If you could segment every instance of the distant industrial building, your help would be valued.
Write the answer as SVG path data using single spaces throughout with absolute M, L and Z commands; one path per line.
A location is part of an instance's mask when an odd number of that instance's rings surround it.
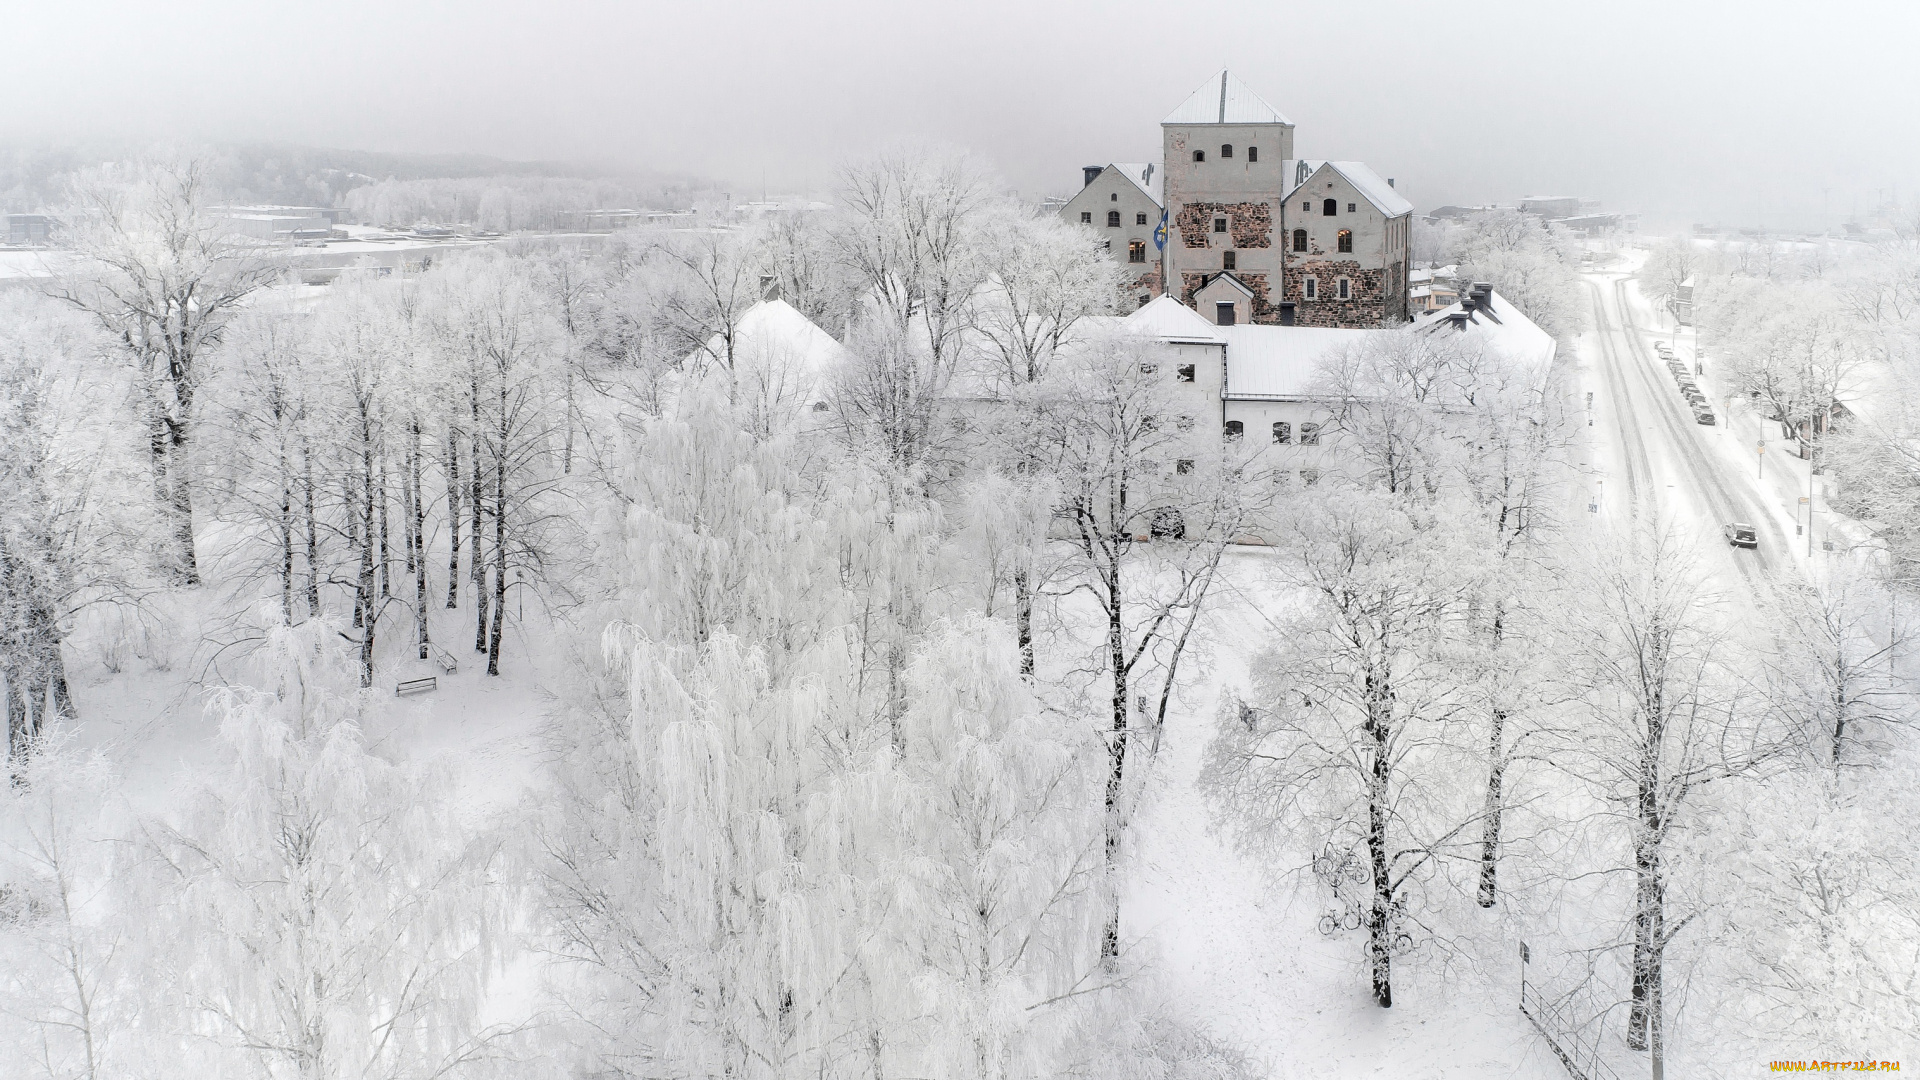
M 264 240 L 323 239 L 329 236 L 333 227 L 346 221 L 350 211 L 343 208 L 259 205 L 210 206 L 208 214 L 224 223 L 234 233 Z
M 49 243 L 53 232 L 59 225 L 56 219 L 48 215 L 24 213 L 8 213 L 6 217 L 6 244 L 35 246 Z

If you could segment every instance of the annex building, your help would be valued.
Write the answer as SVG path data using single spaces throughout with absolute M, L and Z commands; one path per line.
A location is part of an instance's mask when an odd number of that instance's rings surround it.
M 1412 205 L 1363 162 L 1296 158 L 1293 123 L 1224 69 L 1162 120 L 1162 161 L 1084 167 L 1083 188 L 1060 210 L 1063 216 L 1100 234 L 1109 252 L 1131 272 L 1128 285 L 1139 307 L 1168 294 L 1215 326 L 1264 325 L 1359 329 L 1407 323 Z

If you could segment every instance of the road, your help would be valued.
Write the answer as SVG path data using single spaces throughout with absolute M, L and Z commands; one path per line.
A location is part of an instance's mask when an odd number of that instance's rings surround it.
M 1593 309 L 1593 328 L 1586 340 L 1587 388 L 1594 393 L 1595 461 L 1601 479 L 1595 501 L 1617 524 L 1632 519 L 1652 520 L 1682 529 L 1695 540 L 1704 556 L 1723 561 L 1730 582 L 1742 583 L 1745 595 L 1758 607 L 1769 602 L 1773 577 L 1796 566 L 1787 553 L 1792 539 L 1756 492 L 1753 475 L 1737 468 L 1742 452 L 1733 447 L 1728 415 L 1716 400 L 1717 425 L 1698 425 L 1666 366 L 1652 348 L 1653 332 L 1636 324 L 1625 272 L 1604 272 L 1583 275 Z M 1736 521 L 1754 524 L 1760 543 L 1757 549 L 1733 549 L 1724 542 L 1721 526 Z

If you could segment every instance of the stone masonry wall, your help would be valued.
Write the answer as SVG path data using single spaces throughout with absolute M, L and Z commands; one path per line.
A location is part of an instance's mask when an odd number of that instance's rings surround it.
M 1391 302 L 1387 268 L 1368 269 L 1353 261 L 1303 258 L 1289 264 L 1286 280 L 1285 299 L 1295 302 L 1295 323 L 1302 326 L 1348 328 L 1371 328 L 1380 326 L 1392 313 L 1394 306 Z M 1352 284 L 1352 300 L 1337 300 L 1337 278 L 1348 277 Z M 1304 278 L 1317 277 L 1319 299 L 1306 300 L 1302 292 Z
M 1272 207 L 1264 202 L 1219 203 L 1196 202 L 1182 205 L 1177 215 L 1177 222 L 1184 246 L 1188 248 L 1207 248 L 1211 242 L 1213 218 L 1225 214 L 1229 220 L 1229 233 L 1234 249 L 1268 248 L 1272 242 Z

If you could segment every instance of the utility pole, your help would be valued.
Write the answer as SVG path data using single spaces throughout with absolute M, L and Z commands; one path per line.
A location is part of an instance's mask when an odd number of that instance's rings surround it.
M 1764 479 L 1764 462 L 1765 444 L 1763 439 L 1757 443 L 1757 479 Z

